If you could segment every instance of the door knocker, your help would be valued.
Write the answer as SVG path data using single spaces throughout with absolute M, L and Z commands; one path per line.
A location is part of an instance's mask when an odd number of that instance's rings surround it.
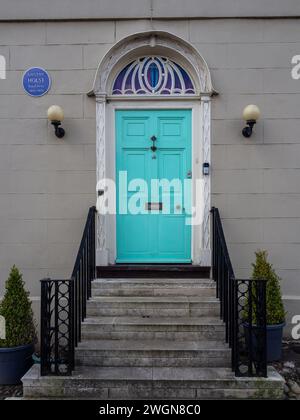
M 154 153 L 157 149 L 157 148 L 155 144 L 156 140 L 157 140 L 156 136 L 153 135 L 151 138 L 151 140 L 153 143 L 152 147 L 151 145 L 151 149 Z

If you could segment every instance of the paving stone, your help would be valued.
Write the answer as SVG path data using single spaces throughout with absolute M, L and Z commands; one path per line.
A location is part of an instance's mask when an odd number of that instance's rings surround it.
M 297 383 L 293 381 L 289 381 L 288 384 L 290 390 L 293 394 L 300 395 L 300 387 Z

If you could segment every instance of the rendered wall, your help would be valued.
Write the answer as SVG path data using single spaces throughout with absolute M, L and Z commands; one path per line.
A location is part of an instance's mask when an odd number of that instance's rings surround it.
M 283 279 L 283 290 L 288 308 L 300 314 L 300 135 L 300 82 L 291 78 L 291 58 L 300 52 L 299 19 L 215 19 L 209 20 L 145 20 L 117 21 L 0 23 L 0 53 L 6 57 L 8 71 L 6 80 L 0 80 L 0 296 L 11 264 L 16 264 L 21 269 L 37 308 L 40 287 L 39 279 L 46 276 L 57 277 L 68 277 L 72 269 L 88 208 L 95 200 L 96 159 L 95 146 L 95 100 L 85 95 L 93 86 L 93 79 L 100 60 L 116 41 L 135 32 L 152 29 L 169 31 L 191 42 L 205 58 L 211 70 L 214 84 L 220 95 L 212 100 L 212 180 L 213 204 L 220 208 L 233 262 L 238 275 L 248 275 L 257 248 L 268 249 L 271 260 Z M 21 81 L 23 71 L 32 66 L 41 66 L 49 71 L 53 79 L 53 85 L 49 94 L 39 99 L 27 96 L 22 90 Z M 58 140 L 46 121 L 46 109 L 54 103 L 63 106 L 66 116 L 65 127 L 67 134 L 63 140 Z M 248 140 L 242 137 L 243 122 L 241 116 L 242 108 L 249 103 L 255 103 L 261 107 L 262 119 L 255 128 L 255 134 Z
M 39 20 L 54 19 L 52 20 L 67 19 L 119 19 L 142 18 L 199 18 L 216 17 L 220 18 L 225 17 L 269 17 L 300 16 L 300 3 L 296 0 L 250 0 L 187 0 L 183 1 L 169 0 L 85 0 L 84 2 L 80 0 L 53 0 L 50 2 L 47 0 L 0 0 L 0 20 L 31 20 L 35 19 Z

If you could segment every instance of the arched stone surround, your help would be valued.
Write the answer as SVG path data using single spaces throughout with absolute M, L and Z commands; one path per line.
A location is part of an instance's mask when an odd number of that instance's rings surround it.
M 169 33 L 158 31 L 152 31 L 135 34 L 125 38 L 112 47 L 100 63 L 96 73 L 93 89 L 88 95 L 96 97 L 96 113 L 97 135 L 96 143 L 97 163 L 97 182 L 102 179 L 114 177 L 114 113 L 117 108 L 191 108 L 193 113 L 193 173 L 198 177 L 202 177 L 202 166 L 203 162 L 211 163 L 211 97 L 216 93 L 213 88 L 209 69 L 206 62 L 191 44 Z M 132 60 L 144 55 L 162 55 L 175 61 L 188 71 L 193 80 L 195 88 L 195 95 L 144 96 L 140 95 L 112 95 L 112 87 L 115 77 L 122 68 Z M 211 184 L 210 175 L 204 177 L 203 190 L 204 212 L 203 225 L 198 229 L 193 226 L 193 264 L 210 265 L 210 194 Z M 104 216 L 98 215 L 97 228 L 97 265 L 113 264 L 115 256 L 115 218 L 111 216 Z

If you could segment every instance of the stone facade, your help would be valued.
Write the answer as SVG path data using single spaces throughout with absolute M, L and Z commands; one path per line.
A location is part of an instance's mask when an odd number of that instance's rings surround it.
M 220 18 L 202 19 L 192 12 L 182 19 L 169 19 L 161 2 L 155 2 L 156 14 L 145 19 L 140 18 L 148 15 L 143 8 L 149 3 L 132 1 L 137 7 L 135 19 L 120 20 L 115 10 L 105 14 L 109 6 L 103 9 L 106 20 L 62 21 L 39 21 L 46 16 L 32 16 L 38 21 L 26 22 L 27 16 L 17 16 L 21 21 L 11 22 L 13 2 L 4 9 L 0 29 L 0 54 L 6 58 L 7 78 L 0 81 L 0 296 L 10 267 L 13 263 L 20 267 L 37 308 L 40 288 L 39 279 L 46 277 L 69 277 L 72 268 L 89 206 L 95 204 L 96 172 L 96 100 L 86 95 L 91 90 L 98 65 L 105 54 L 118 40 L 137 32 L 155 30 L 167 31 L 191 43 L 207 61 L 215 88 L 219 93 L 212 101 L 212 203 L 220 209 L 234 266 L 238 276 L 249 275 L 256 248 L 263 248 L 269 251 L 270 258 L 283 280 L 282 286 L 289 315 L 300 313 L 300 136 L 300 82 L 291 78 L 291 58 L 300 53 L 299 18 L 269 19 L 263 11 L 247 15 L 262 17 L 254 19 Z M 52 75 L 53 83 L 50 93 L 40 99 L 28 97 L 23 91 L 21 82 L 23 71 L 32 66 L 44 67 Z M 249 103 L 255 103 L 261 108 L 262 118 L 255 127 L 255 134 L 247 140 L 240 134 L 244 124 L 241 118 L 242 109 Z M 58 104 L 64 107 L 66 136 L 62 141 L 56 138 L 46 119 L 47 108 L 53 104 Z M 179 18 L 184 13 L 176 8 L 172 17 Z M 274 8 L 276 17 L 284 13 Z M 74 17 L 79 10 L 75 6 Z M 13 13 L 22 13 L 16 8 Z

